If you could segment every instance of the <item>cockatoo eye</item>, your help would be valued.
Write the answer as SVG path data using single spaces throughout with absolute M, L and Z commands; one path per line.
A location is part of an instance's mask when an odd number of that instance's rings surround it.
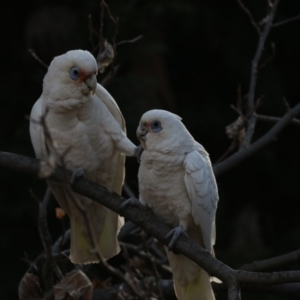
M 153 121 L 151 125 L 152 132 L 157 133 L 161 131 L 163 129 L 161 125 L 160 121 L 156 121 L 158 120 L 154 121 Z
M 72 67 L 69 73 L 70 78 L 75 81 L 79 79 L 78 78 L 80 77 L 80 72 L 78 68 L 76 67 Z

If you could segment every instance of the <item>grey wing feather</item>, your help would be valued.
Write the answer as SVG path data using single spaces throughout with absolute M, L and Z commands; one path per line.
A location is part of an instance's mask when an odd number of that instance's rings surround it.
M 100 100 L 104 103 L 112 115 L 120 125 L 125 134 L 126 134 L 126 126 L 124 118 L 117 104 L 113 98 L 108 92 L 102 85 L 98 84 L 96 90 L 96 94 Z M 113 190 L 118 193 L 121 194 L 122 187 L 124 182 L 125 172 L 125 159 L 126 159 L 125 155 L 121 154 L 120 154 L 118 158 L 117 165 L 117 171 L 115 175 L 115 178 L 113 186 Z
M 120 125 L 123 131 L 126 133 L 126 129 L 125 122 L 124 118 L 116 102 L 113 98 L 109 93 L 102 85 L 98 84 L 97 87 L 95 94 L 96 92 L 96 94 L 105 105 L 106 105 L 110 112 Z
M 45 159 L 48 157 L 48 153 L 46 145 L 45 138 L 42 126 L 39 123 L 41 118 L 43 114 L 43 110 L 41 102 L 39 98 L 35 103 L 31 111 L 30 118 L 30 133 L 31 139 L 35 153 L 37 158 L 41 159 Z
M 196 146 L 196 150 L 187 154 L 184 165 L 185 169 L 185 174 L 184 179 L 186 187 L 192 206 L 192 214 L 195 224 L 200 226 L 203 238 L 203 242 L 206 249 L 211 252 L 213 251 L 213 246 L 215 242 L 215 216 L 218 200 L 218 193 L 217 186 L 208 154 L 201 145 L 197 143 Z

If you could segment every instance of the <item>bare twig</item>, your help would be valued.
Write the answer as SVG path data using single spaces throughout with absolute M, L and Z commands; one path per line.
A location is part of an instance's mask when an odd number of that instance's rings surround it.
M 124 40 L 116 44 L 116 46 L 121 46 L 119 45 L 130 43 L 134 43 L 138 41 L 144 37 L 141 35 L 137 36 L 136 38 L 129 40 Z
M 268 16 L 266 23 L 262 32 L 259 38 L 257 49 L 254 57 L 252 61 L 251 70 L 250 83 L 248 95 L 248 102 L 247 100 L 248 108 L 247 119 L 248 121 L 246 134 L 241 146 L 240 150 L 249 146 L 251 142 L 252 137 L 254 133 L 256 123 L 255 104 L 255 95 L 257 80 L 258 66 L 265 44 L 266 39 L 271 29 L 274 17 L 275 17 L 276 10 L 280 0 L 275 0 Z
M 54 260 L 52 254 L 52 239 L 49 232 L 47 222 L 47 207 L 49 203 L 51 192 L 49 188 L 46 191 L 46 192 L 42 202 L 40 202 L 39 207 L 39 218 L 38 227 L 40 236 L 43 246 L 45 252 L 46 260 L 43 266 L 43 279 L 46 293 L 47 292 L 52 289 L 54 283 L 53 280 L 53 269 L 59 279 L 63 278 L 62 274 Z M 35 195 L 31 192 L 33 198 L 37 199 Z
M 104 2 L 102 1 L 100 1 L 100 20 L 99 37 L 99 47 L 100 47 L 99 52 L 100 54 L 103 50 L 104 46 L 104 38 L 103 34 L 104 24 Z
M 278 22 L 273 24 L 272 27 L 277 27 L 288 24 L 289 23 L 296 21 L 300 19 L 300 15 L 294 17 Z
M 271 43 L 271 48 L 272 52 L 270 56 L 266 59 L 264 63 L 263 63 L 257 68 L 260 70 L 264 68 L 264 66 L 265 68 L 267 64 L 274 59 L 276 51 L 276 48 L 275 43 Z
M 128 184 L 126 182 L 123 184 L 123 188 L 122 189 L 124 193 L 125 193 L 128 198 L 137 198 L 136 196 Z
M 107 12 L 109 17 L 114 23 L 118 22 L 118 18 L 113 17 L 113 16 L 107 3 L 103 0 L 101 0 L 101 6 L 102 4 L 105 8 Z
M 272 8 L 273 5 L 272 0 L 267 0 L 268 3 L 268 7 L 271 8 Z
M 289 103 L 285 97 L 283 97 L 283 100 L 282 98 L 285 108 L 286 108 L 286 112 L 289 112 L 291 108 Z
M 35 59 L 42 65 L 47 69 L 48 69 L 48 65 L 41 60 L 36 54 L 33 49 L 28 49 L 28 51 L 33 57 Z
M 157 246 L 157 243 L 153 242 L 155 243 L 153 243 L 148 246 L 150 250 L 155 256 L 159 258 L 159 263 L 162 264 L 166 264 L 168 263 L 168 259 L 166 255 L 166 252 L 165 251 L 161 251 Z
M 53 244 L 52 249 L 52 255 L 59 255 L 60 251 L 61 251 L 62 247 L 66 242 L 70 240 L 70 237 L 71 233 L 70 229 L 69 229 L 64 232 L 63 233 Z
M 254 19 L 252 14 L 248 8 L 243 4 L 242 0 L 237 0 L 237 1 L 241 8 L 248 16 L 252 25 L 253 25 L 259 35 L 261 34 L 261 31 L 258 25 Z
M 36 264 L 36 261 L 31 261 L 27 253 L 25 251 L 24 256 L 24 258 L 21 257 L 20 260 L 28 264 L 29 266 L 29 268 L 26 273 L 28 273 L 32 271 L 30 270 L 38 271 L 38 268 Z
M 153 256 L 152 257 L 150 253 L 149 252 L 147 243 L 144 239 L 143 244 L 143 245 L 146 255 L 148 255 L 150 257 L 150 261 L 152 266 L 154 275 L 156 282 L 156 286 L 157 286 L 160 298 L 161 299 L 163 299 L 163 293 L 161 288 L 159 284 L 159 282 L 161 279 L 161 277 L 158 271 L 158 269 L 160 266 L 156 261 Z
M 52 244 L 52 240 L 48 230 L 47 221 L 47 207 L 50 199 L 51 193 L 49 187 L 46 191 L 43 201 L 40 203 L 39 214 L 39 222 L 38 227 L 40 236 L 46 256 L 46 261 L 43 267 L 43 278 L 46 292 L 51 289 L 52 289 L 54 283 L 53 280 L 53 273 L 54 263 L 51 250 Z
M 273 123 L 277 123 L 282 118 L 278 117 L 274 117 L 272 116 L 262 115 L 258 114 L 257 116 L 257 120 L 260 121 L 268 122 Z M 292 125 L 295 125 L 300 126 L 300 120 L 295 118 L 290 121 L 291 126 Z
M 99 72 L 103 73 L 107 67 L 111 65 L 110 71 L 102 81 L 101 83 L 104 87 L 107 83 L 116 73 L 119 67 L 118 65 L 114 67 L 114 62 L 116 61 L 117 53 L 116 47 L 123 44 L 128 43 L 133 43 L 141 39 L 142 37 L 141 35 L 131 40 L 120 41 L 117 45 L 116 40 L 119 30 L 119 21 L 118 17 L 114 17 L 111 12 L 109 7 L 105 0 L 100 0 L 100 23 L 99 34 L 97 34 L 99 41 L 98 45 L 95 48 L 93 45 L 93 52 L 99 48 L 98 56 L 97 54 L 96 59 L 98 66 Z M 104 29 L 104 22 L 105 12 L 114 25 L 114 30 L 113 35 L 110 42 L 105 38 L 103 33 Z M 89 16 L 89 23 L 90 37 L 92 43 L 93 41 L 93 33 L 95 33 L 91 20 L 91 16 Z
M 243 113 L 240 109 L 240 108 L 237 107 L 233 105 L 230 105 L 231 110 L 232 109 L 239 114 L 240 117 L 244 120 L 245 120 L 245 117 Z
M 95 48 L 95 46 L 93 40 L 93 35 L 95 32 L 94 28 L 93 27 L 92 21 L 92 17 L 89 13 L 88 17 L 88 21 L 89 35 L 89 39 L 91 43 L 93 51 L 92 49 L 92 53 L 93 52 Z
M 283 116 L 267 133 L 254 143 L 247 148 L 243 149 L 240 151 L 234 154 L 220 163 L 214 166 L 214 172 L 216 176 L 219 176 L 252 155 L 258 151 L 272 141 L 296 116 L 300 114 L 300 103 L 297 105 Z
M 108 74 L 106 76 L 101 82 L 102 87 L 103 86 L 106 86 L 109 81 L 114 77 L 117 72 L 119 68 L 119 65 L 115 65 L 117 66 L 113 66 L 110 70 Z
M 148 252 L 141 249 L 141 247 L 132 245 L 127 243 L 121 242 L 120 241 L 120 246 L 124 248 L 130 252 L 132 252 L 144 259 L 152 263 L 155 263 L 157 267 L 171 274 L 172 273 L 171 268 L 166 265 L 161 264 L 155 257 Z
M 217 164 L 221 162 L 222 161 L 237 148 L 237 141 L 235 140 L 233 140 L 230 145 L 228 149 L 215 161 L 215 164 Z
M 114 28 L 114 33 L 112 39 L 112 43 L 114 50 L 115 56 L 117 55 L 116 46 L 116 38 L 118 34 L 118 27 L 119 21 L 118 17 L 114 17 L 111 12 L 108 5 L 107 4 L 104 0 L 101 0 L 101 11 L 105 8 L 107 12 L 109 17 L 112 21 L 114 24 L 115 30 Z M 103 23 L 101 27 L 103 31 Z M 103 16 L 102 17 L 103 19 Z M 103 37 L 103 34 L 102 35 Z
M 138 233 L 142 230 L 130 221 L 127 221 L 121 229 L 118 235 L 118 238 L 121 242 L 122 241 L 128 237 L 129 235 L 133 235 L 137 230 L 138 228 Z
M 239 84 L 237 90 L 237 108 L 240 113 L 241 111 L 241 113 L 245 120 L 245 105 L 243 99 L 244 101 L 245 95 L 243 98 L 242 93 L 242 89 L 241 84 Z

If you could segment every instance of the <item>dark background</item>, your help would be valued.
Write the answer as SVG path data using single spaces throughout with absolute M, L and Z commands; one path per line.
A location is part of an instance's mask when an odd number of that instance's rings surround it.
M 108 1 L 112 14 L 120 18 L 118 41 L 131 39 L 141 34 L 145 37 L 134 44 L 125 44 L 118 47 L 117 63 L 121 65 L 118 74 L 105 86 L 117 101 L 126 120 L 129 139 L 136 143 L 135 131 L 142 114 L 149 109 L 162 108 L 177 113 L 196 140 L 203 144 L 210 154 L 213 163 L 227 149 L 231 142 L 226 136 L 225 127 L 236 119 L 237 115 L 229 106 L 236 103 L 236 93 L 239 83 L 244 94 L 248 92 L 251 62 L 257 46 L 258 35 L 235 0 L 148 1 L 134 0 Z M 244 263 L 277 255 L 299 248 L 300 225 L 299 210 L 300 190 L 299 127 L 289 125 L 277 139 L 254 156 L 218 178 L 220 200 L 217 215 L 217 235 L 216 256 L 232 267 L 237 267 Z M 99 1 L 44 0 L 40 1 L 7 2 L 1 20 L 1 52 L 0 150 L 34 157 L 29 135 L 27 116 L 42 90 L 42 80 L 46 70 L 27 52 L 31 47 L 43 61 L 49 64 L 53 57 L 72 49 L 94 50 L 89 40 L 88 15 L 92 14 L 95 31 L 99 29 Z M 45 189 L 44 182 L 36 178 L 0 169 L 0 281 L 1 299 L 13 300 L 17 298 L 18 283 L 29 266 L 20 260 L 26 251 L 30 259 L 34 259 L 42 250 L 37 227 L 38 206 L 29 193 L 30 188 L 41 198 Z M 300 88 L 300 20 L 295 22 L 273 29 L 266 43 L 263 61 L 271 55 L 270 42 L 276 42 L 276 56 L 259 74 L 256 97 L 265 96 L 258 113 L 280 116 L 285 112 L 283 97 L 293 106 L 299 102 Z M 300 14 L 300 2 L 296 0 L 282 0 L 275 21 L 280 21 Z M 130 157 L 127 161 L 127 182 L 137 194 L 137 175 L 138 163 Z M 265 15 L 267 1 L 258 0 L 244 1 L 259 22 Z M 54 203 L 49 210 L 50 229 L 54 239 L 61 231 L 60 223 L 54 216 Z M 245 292 L 242 299 L 288 299 L 273 296 L 250 294 Z M 265 133 L 272 125 L 258 123 L 254 140 Z M 104 35 L 110 40 L 113 34 L 113 24 L 106 17 Z M 292 264 L 285 269 L 299 268 L 299 264 Z M 100 74 L 99 81 L 105 76 Z M 94 43 L 98 40 L 95 34 Z

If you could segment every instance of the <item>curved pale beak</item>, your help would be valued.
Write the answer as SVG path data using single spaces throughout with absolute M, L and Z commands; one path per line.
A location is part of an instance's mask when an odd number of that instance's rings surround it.
M 94 94 L 97 87 L 97 78 L 95 74 L 92 74 L 90 77 L 86 78 L 84 82 L 85 82 L 85 83 L 89 89 Z
M 144 126 L 140 124 L 137 129 L 137 130 L 136 134 L 138 139 L 141 140 L 145 141 L 146 137 L 146 135 L 148 132 L 147 128 Z

